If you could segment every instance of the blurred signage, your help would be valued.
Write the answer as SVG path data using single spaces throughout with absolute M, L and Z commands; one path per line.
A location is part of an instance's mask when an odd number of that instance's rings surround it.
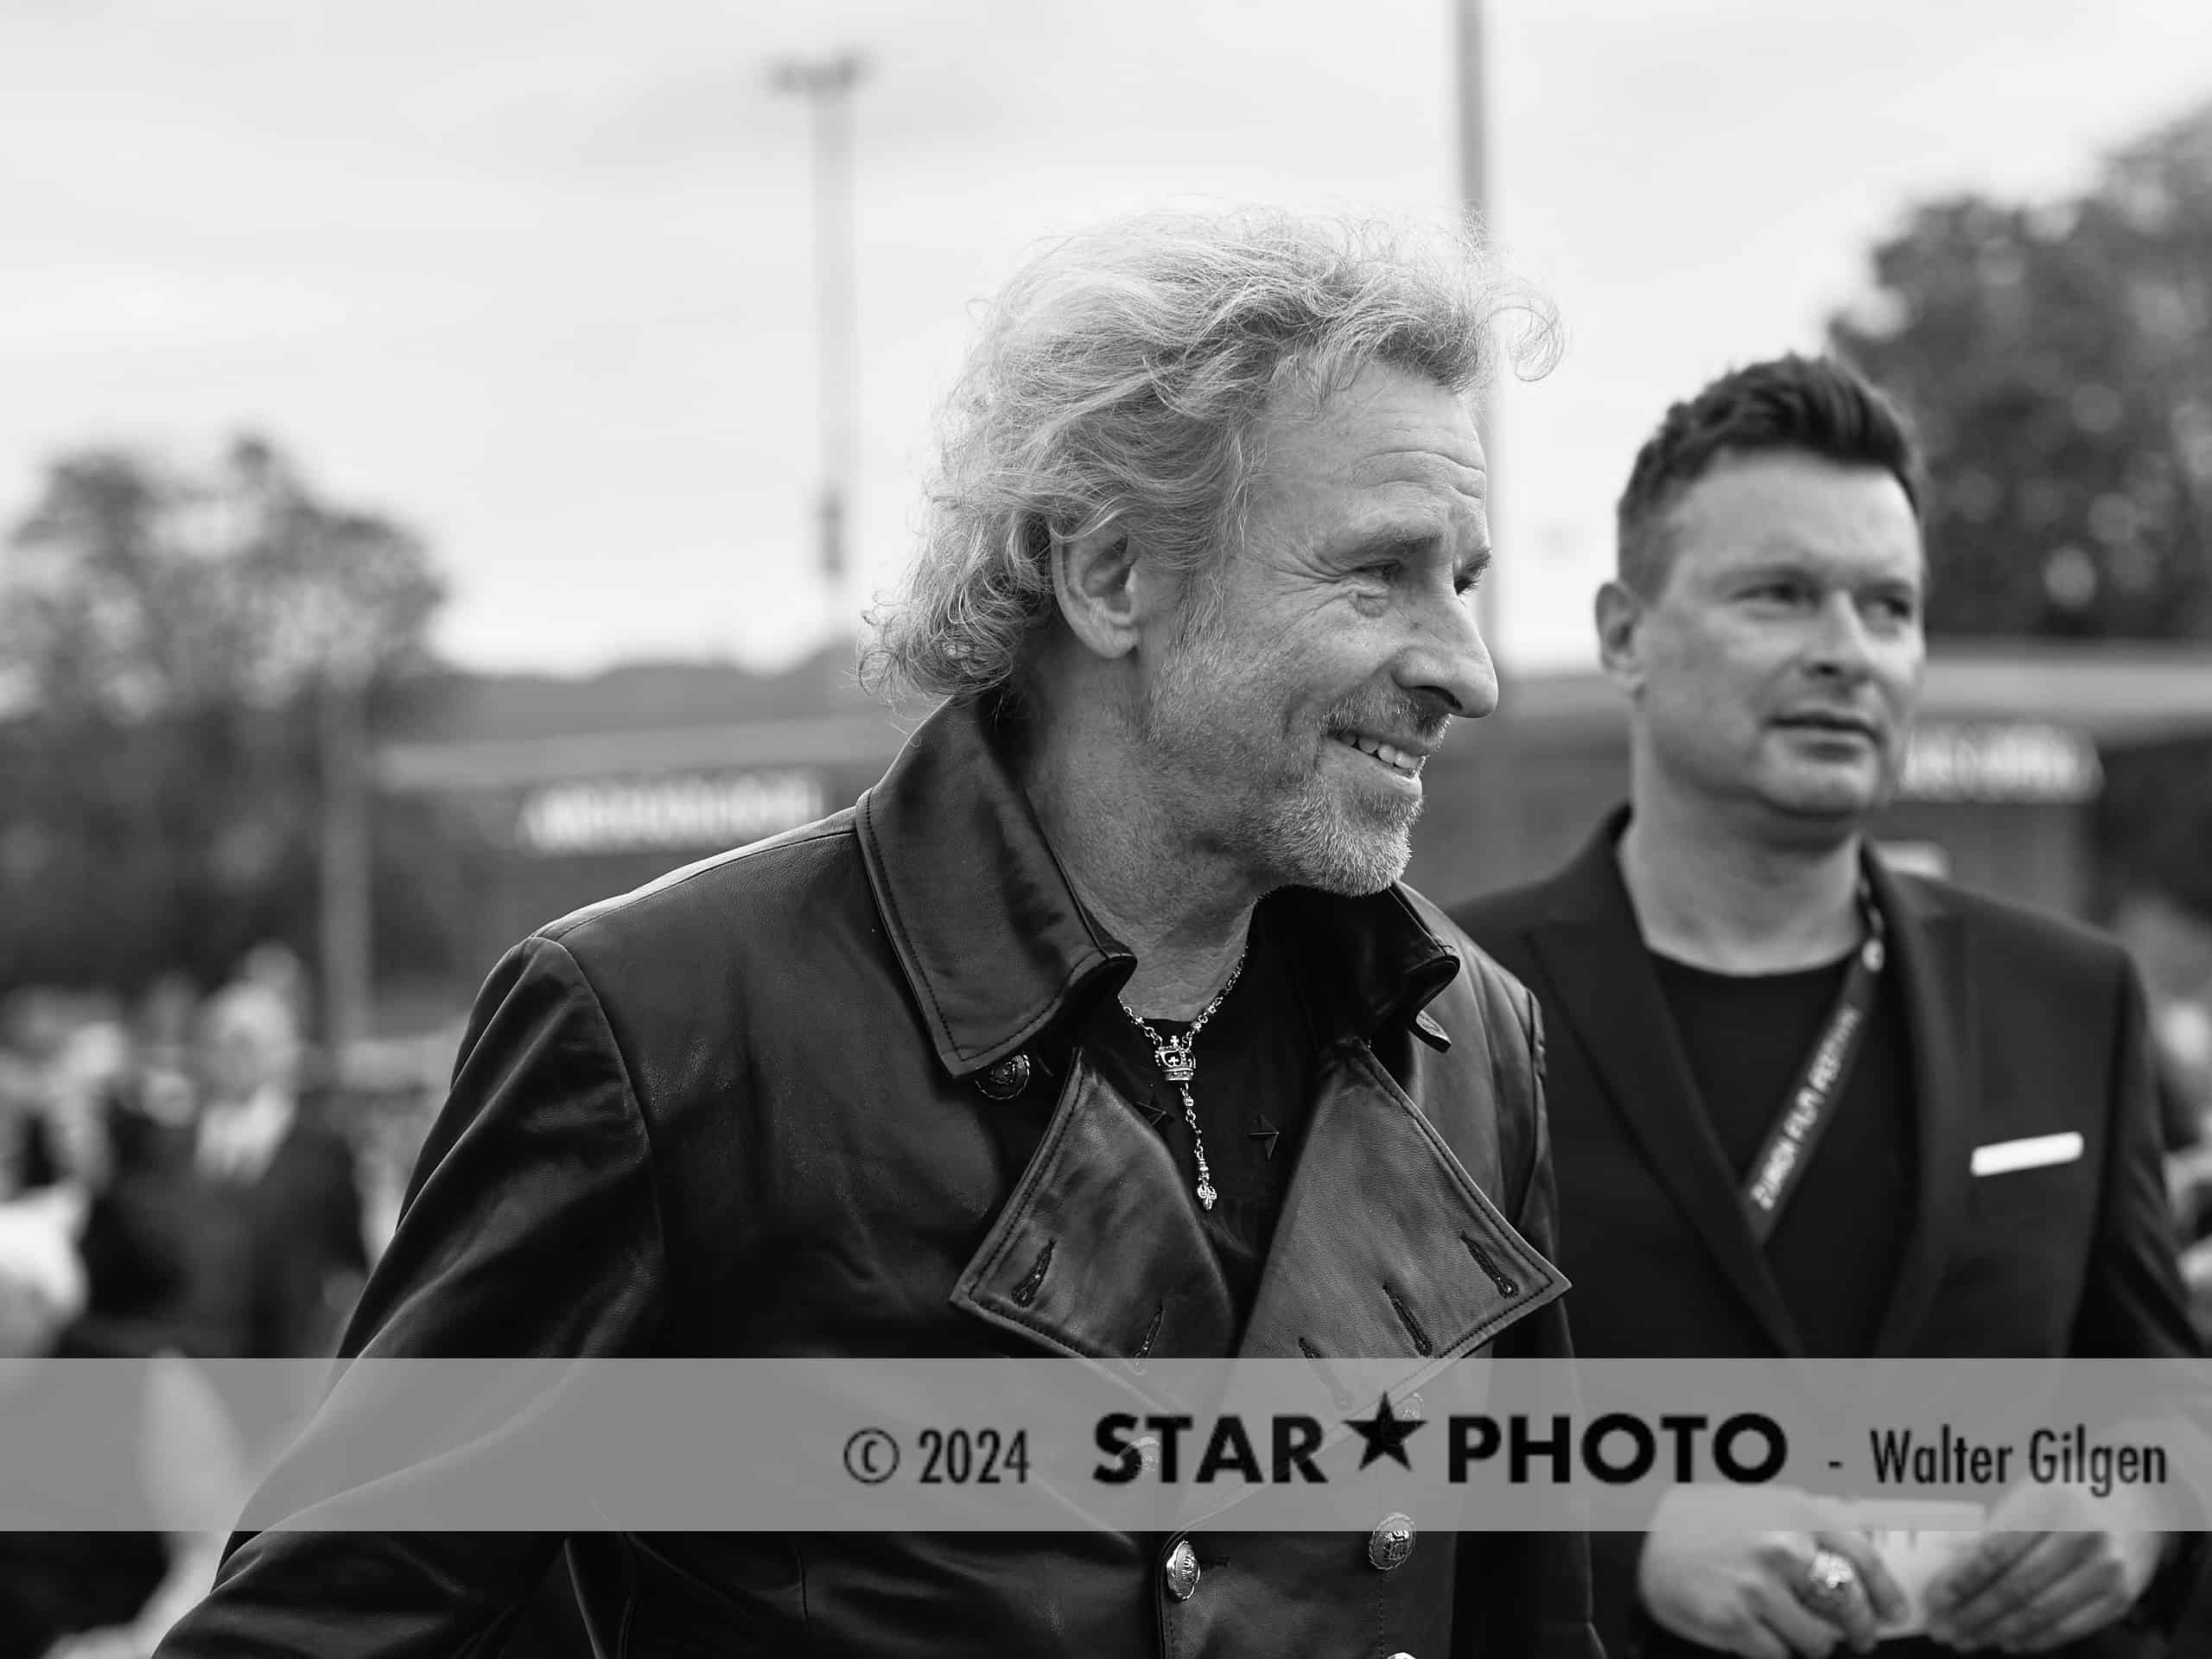
M 525 851 L 543 855 L 722 849 L 747 844 L 821 817 L 827 812 L 826 780 L 815 771 L 792 770 L 565 782 L 533 791 L 523 800 L 517 823 L 516 841 Z
M 2102 771 L 2094 745 L 2082 734 L 2044 722 L 1924 723 L 1914 734 L 1902 779 L 1901 793 L 1909 799 L 1986 803 L 2079 803 L 2094 799 L 2102 787 Z

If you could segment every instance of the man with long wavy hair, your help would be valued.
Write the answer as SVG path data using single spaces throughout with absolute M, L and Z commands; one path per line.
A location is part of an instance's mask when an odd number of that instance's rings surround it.
M 1497 692 L 1470 595 L 1489 558 L 1486 464 L 1468 403 L 1502 351 L 1493 321 L 1517 303 L 1541 354 L 1548 314 L 1497 280 L 1471 238 L 1267 212 L 1134 219 L 1043 253 L 999 297 L 948 408 L 925 536 L 905 592 L 880 613 L 867 668 L 879 683 L 942 700 L 883 779 L 848 810 L 551 924 L 515 949 L 484 988 L 448 1101 L 346 1341 L 358 1355 L 1064 1356 L 1135 1367 L 1167 1357 L 1398 1359 L 1422 1376 L 1468 1355 L 1567 1352 L 1532 1002 L 1402 884 L 1427 762 L 1455 720 L 1489 714 Z M 1573 1532 L 1428 1535 L 1392 1514 L 1339 1533 L 650 1535 L 572 1541 L 569 1560 L 585 1619 L 622 1652 L 868 1655 L 1589 1656 L 1582 1541 Z M 213 1596 L 163 1649 L 172 1656 L 448 1653 L 495 1637 L 563 1543 L 559 1535 L 371 1536 L 293 1534 L 242 1541 Z

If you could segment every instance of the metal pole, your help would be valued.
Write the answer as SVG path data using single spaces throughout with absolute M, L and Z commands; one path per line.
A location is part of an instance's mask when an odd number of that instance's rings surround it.
M 320 950 L 325 1043 L 334 1075 L 341 1073 L 347 1048 L 365 1036 L 371 987 L 371 906 L 367 790 L 364 754 L 365 685 L 347 666 L 334 663 L 327 667 L 318 690 L 319 747 L 322 767 Z
M 1531 829 L 1519 794 L 1508 782 L 1521 772 L 1522 734 L 1515 722 L 1516 701 L 1508 692 L 1485 732 L 1476 759 L 1468 832 L 1479 851 L 1474 891 L 1489 891 L 1529 868 Z M 1454 0 L 1458 186 L 1462 211 L 1479 219 L 1487 240 L 1492 240 L 1491 175 L 1484 10 L 1480 0 Z M 1477 411 L 1488 467 L 1484 506 L 1494 547 L 1504 549 L 1506 531 L 1497 497 L 1502 468 L 1499 378 L 1495 376 Z M 1506 675 L 1501 657 L 1504 559 L 1494 562 L 1477 594 L 1477 622 L 1502 683 Z
M 851 571 L 849 544 L 856 452 L 858 380 L 855 343 L 855 223 L 853 172 L 853 92 L 865 65 L 858 54 L 848 50 L 820 60 L 791 62 L 778 67 L 777 86 L 807 98 L 811 117 L 817 344 L 817 387 L 820 473 L 817 508 L 817 557 L 833 631 L 845 627 L 846 585 Z
M 1463 210 L 1479 218 L 1487 233 L 1491 223 L 1484 29 L 1481 0 L 1455 0 L 1455 42 L 1459 194 Z M 1501 475 L 1497 391 L 1493 386 L 1478 412 L 1488 470 L 1486 511 L 1494 544 L 1503 546 L 1497 499 L 1497 480 Z M 1501 616 L 1499 570 L 1494 566 L 1485 576 L 1477 601 L 1478 625 L 1495 657 L 1498 646 Z

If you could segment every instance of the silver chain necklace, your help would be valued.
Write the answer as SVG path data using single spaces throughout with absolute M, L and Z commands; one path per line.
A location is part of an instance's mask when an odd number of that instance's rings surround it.
M 1168 1080 L 1177 1085 L 1183 1103 L 1185 1119 L 1192 1133 L 1198 1178 L 1195 1190 L 1203 1208 L 1210 1211 L 1218 1195 L 1213 1187 L 1191 1088 L 1196 1068 L 1194 1044 L 1201 1030 L 1220 1007 L 1236 982 L 1249 950 L 1249 940 L 1224 985 L 1181 1034 L 1165 1037 L 1123 1001 L 1119 1006 L 1152 1045 L 1155 1059 Z

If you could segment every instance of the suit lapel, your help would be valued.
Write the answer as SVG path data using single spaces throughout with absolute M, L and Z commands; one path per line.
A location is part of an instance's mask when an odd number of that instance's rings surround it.
M 1552 1011 L 1567 1027 L 1656 1174 L 1732 1287 L 1742 1296 L 1783 1355 L 1801 1356 L 1802 1345 L 1775 1281 L 1742 1213 L 1736 1181 L 1695 1090 L 1689 1067 L 1615 862 L 1614 844 L 1623 817 L 1618 814 L 1558 879 L 1549 914 L 1531 931 L 1530 941 L 1554 990 Z
M 1965 939 L 1956 915 L 1933 888 L 1894 876 L 1877 858 L 1869 857 L 1870 876 L 1888 925 L 1890 959 L 1902 994 L 1914 1083 L 1916 1154 L 1915 1220 L 1875 1343 L 1878 1357 L 1904 1357 L 1911 1352 L 1942 1274 L 1948 1242 L 1957 1237 L 1968 1198 L 1973 1104 L 1978 1095 L 1979 1057 L 1973 982 L 1965 959 Z
M 1079 1053 L 1042 1140 L 993 1227 L 959 1277 L 951 1301 L 1006 1332 L 1065 1356 L 1143 1363 L 1152 1354 L 1213 1357 L 1230 1354 L 1236 1333 L 1229 1291 L 1165 1143 Z

